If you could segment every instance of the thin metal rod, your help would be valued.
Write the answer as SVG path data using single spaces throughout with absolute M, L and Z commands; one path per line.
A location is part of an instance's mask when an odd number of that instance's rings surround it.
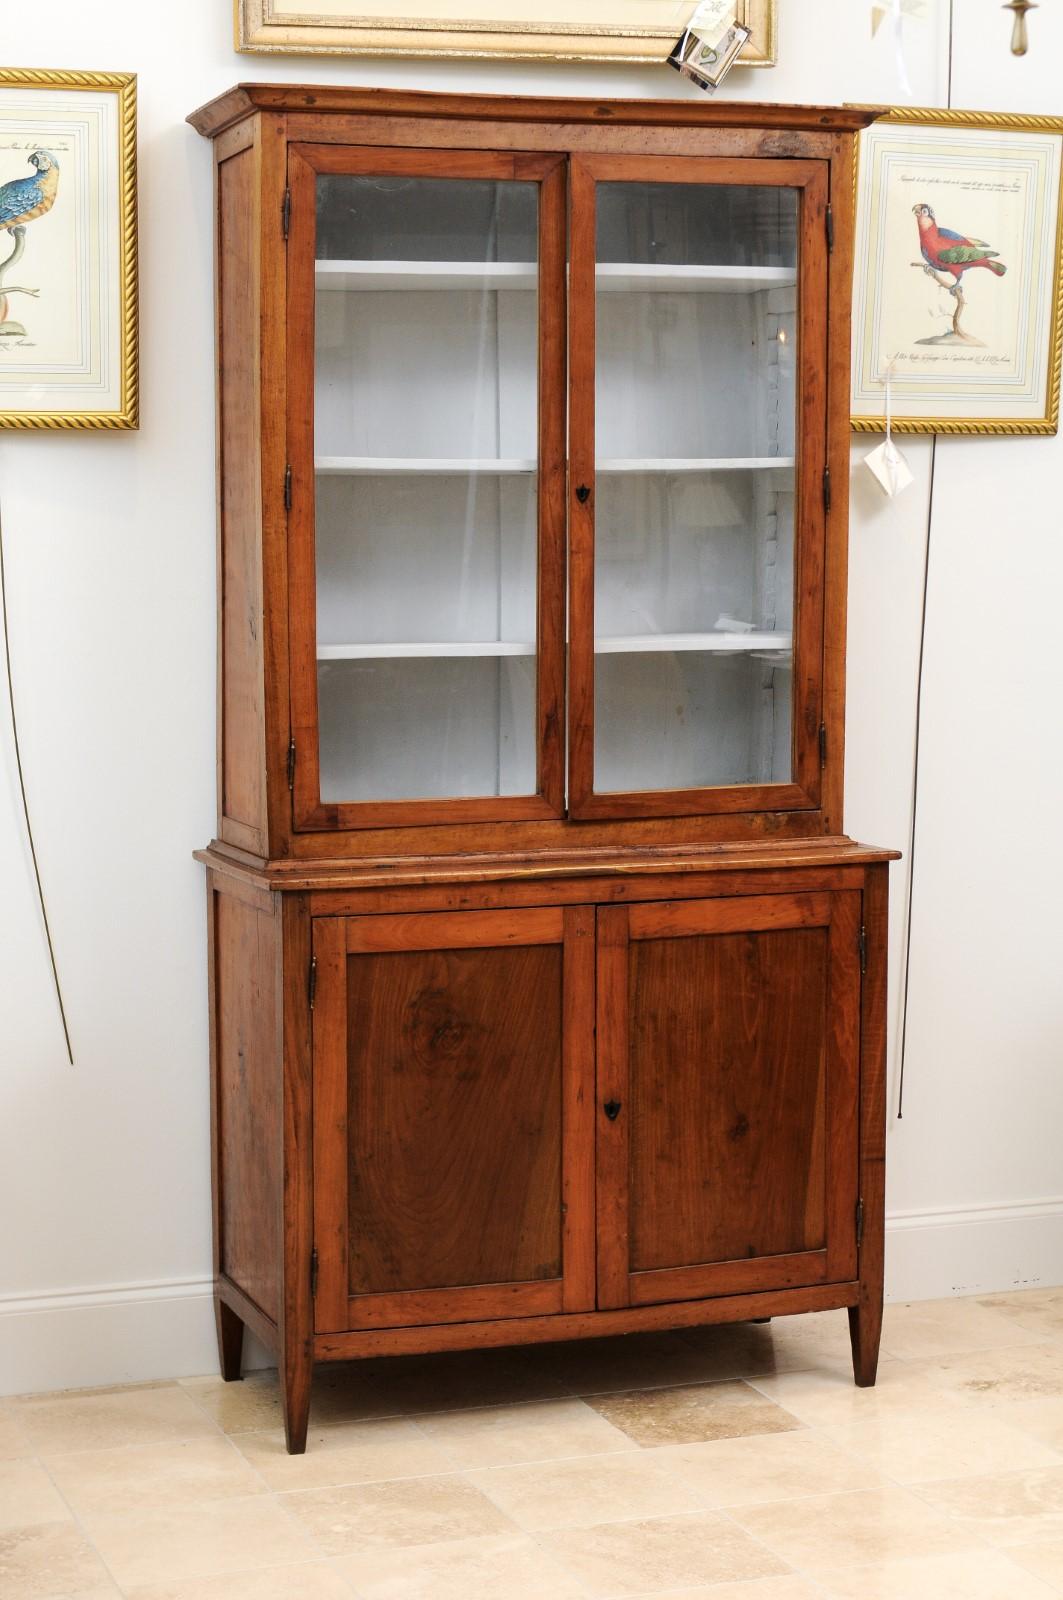
M 920 637 L 918 659 L 910 822 L 907 857 L 904 974 L 902 995 L 897 1120 L 903 1120 L 903 1113 L 909 1006 L 917 822 L 919 791 L 919 777 L 925 649 L 927 625 L 928 592 L 937 443 L 935 434 L 932 445 L 926 543 L 922 591 Z
M 3 625 L 5 666 L 14 751 L 24 819 L 49 954 L 55 991 L 69 1062 L 73 1067 L 74 1059 L 39 866 L 29 810 L 20 745 L 12 673 L 5 569 L 2 514 L 0 514 L 0 615 Z
M 919 794 L 919 774 L 930 561 L 938 436 L 934 435 L 932 442 L 924 567 L 921 604 L 920 637 L 918 658 L 910 824 L 907 856 L 904 967 L 900 1027 L 897 1120 L 903 1120 L 908 1031 L 917 817 Z M 953 81 L 955 0 L 949 0 L 948 25 L 948 64 L 946 106 L 951 109 Z

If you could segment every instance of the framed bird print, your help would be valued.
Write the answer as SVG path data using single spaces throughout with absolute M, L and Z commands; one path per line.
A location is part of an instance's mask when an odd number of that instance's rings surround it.
M 138 426 L 138 351 L 136 203 L 136 78 L 124 73 L 85 73 L 43 70 L 0 70 L 0 428 L 134 428 Z
M 888 399 L 893 431 L 964 434 L 1052 434 L 1058 430 L 1063 322 L 1063 190 L 1063 119 L 914 109 L 895 110 L 860 134 L 852 379 L 852 427 L 861 432 L 882 430 Z
M 403 0 L 234 0 L 237 49 L 254 52 L 347 54 L 361 56 L 482 57 L 558 61 L 665 62 L 695 11 L 695 0 L 559 0 L 420 0 L 412 16 Z M 778 0 L 735 0 L 736 20 L 751 29 L 752 37 L 743 48 L 739 65 L 772 66 L 776 58 L 776 17 Z

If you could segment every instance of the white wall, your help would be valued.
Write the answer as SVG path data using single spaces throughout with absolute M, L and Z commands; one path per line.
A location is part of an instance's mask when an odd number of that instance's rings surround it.
M 30 795 L 77 1058 L 72 1070 L 63 1052 L 21 823 L 9 729 L 0 715 L 0 1391 L 212 1370 L 205 963 L 202 872 L 189 853 L 211 836 L 214 818 L 214 486 L 210 148 L 183 123 L 185 113 L 242 77 L 486 90 L 678 97 L 694 93 L 669 70 L 342 62 L 237 56 L 231 49 L 231 0 L 187 0 L 174 12 L 127 0 L 53 0 L 5 13 L 5 60 L 22 65 L 136 70 L 140 74 L 143 426 L 138 435 L 0 435 L 0 470 L 17 694 Z M 1063 777 L 1058 718 L 1060 664 L 1050 623 L 1063 582 L 1063 541 L 1054 489 L 1063 468 L 1063 440 L 940 442 L 934 503 L 906 1119 L 891 1130 L 891 1289 L 903 1295 L 1002 1287 L 1024 1279 L 1063 1281 L 1063 1081 L 1059 1005 L 1061 868 L 1049 849 Z M 931 444 L 907 447 L 917 482 L 894 506 L 858 473 L 852 525 L 848 831 L 876 843 L 905 845 L 908 831 L 920 593 L 926 539 Z M 726 91 L 746 99 L 893 101 L 899 96 L 888 31 L 871 44 L 865 0 L 781 0 L 780 67 L 733 75 Z M 997 0 L 957 0 L 954 104 L 1053 110 L 1063 38 L 1060 6 L 1032 15 L 1033 53 L 1014 63 Z M 946 91 L 945 21 L 912 31 L 909 60 L 916 103 L 943 102 Z M 895 874 L 896 909 L 903 913 L 903 873 Z

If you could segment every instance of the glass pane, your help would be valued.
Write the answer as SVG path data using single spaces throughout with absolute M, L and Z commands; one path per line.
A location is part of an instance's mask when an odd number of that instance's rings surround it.
M 596 697 L 595 790 L 611 792 L 791 781 L 796 308 L 798 192 L 767 187 L 608 183 L 598 185 L 596 336 Z
M 329 176 L 318 178 L 315 414 L 318 669 L 321 795 L 325 803 L 534 794 L 536 786 L 537 380 L 537 184 L 469 180 Z

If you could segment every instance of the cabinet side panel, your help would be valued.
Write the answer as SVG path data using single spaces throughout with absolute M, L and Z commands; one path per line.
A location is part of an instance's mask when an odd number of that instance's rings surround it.
M 273 1321 L 279 1320 L 281 1268 L 281 1141 L 282 1079 L 277 956 L 280 921 L 271 909 L 262 909 L 234 895 L 217 893 L 214 900 L 215 1108 L 219 1271 L 228 1277 Z
M 222 161 L 218 168 L 218 387 L 220 496 L 219 629 L 219 831 L 223 839 L 261 854 L 266 854 L 266 815 L 260 480 L 258 325 L 259 274 L 256 230 L 258 162 L 257 146 Z

